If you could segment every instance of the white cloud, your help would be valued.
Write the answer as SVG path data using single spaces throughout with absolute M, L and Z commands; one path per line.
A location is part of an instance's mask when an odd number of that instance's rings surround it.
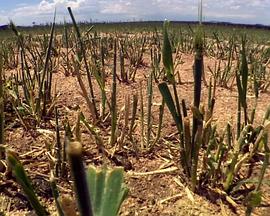
M 162 20 L 166 18 L 170 20 L 197 20 L 197 12 L 198 0 L 41 0 L 37 5 L 31 5 L 22 0 L 20 4 L 15 6 L 16 8 L 9 11 L 0 11 L 0 24 L 3 23 L 8 22 L 8 18 L 12 19 L 18 24 L 30 24 L 34 21 L 38 23 L 50 22 L 53 18 L 53 14 L 56 7 L 57 11 L 57 21 L 63 21 L 64 17 L 68 18 L 69 16 L 66 9 L 68 6 L 72 8 L 77 20 L 91 20 L 106 21 L 113 20 L 113 21 L 138 19 L 147 20 Z M 204 9 L 203 10 L 203 15 L 206 20 L 213 20 L 239 22 L 250 23 L 257 23 L 270 24 L 270 14 L 267 12 L 270 11 L 270 0 L 203 0 Z
M 19 5 L 14 9 L 8 12 L 6 11 L 0 13 L 0 24 L 7 23 L 9 19 L 13 20 L 16 24 L 20 25 L 25 24 L 30 24 L 34 21 L 37 23 L 51 22 L 53 18 L 55 8 L 57 12 L 57 21 L 63 21 L 64 17 L 69 17 L 67 10 L 67 7 L 71 7 L 79 21 L 87 18 L 88 13 L 95 12 L 97 9 L 98 1 L 96 0 L 42 0 L 37 5 L 31 5 L 23 3 Z
M 74 1 L 68 0 L 56 0 L 50 1 L 46 0 L 42 0 L 38 5 L 26 5 L 22 7 L 19 7 L 13 10 L 14 16 L 29 16 L 29 14 L 33 15 L 34 14 L 38 14 L 42 15 L 46 14 L 50 14 L 54 12 L 55 8 L 61 13 L 68 7 L 71 7 L 76 10 L 77 9 L 83 7 L 87 0 L 72 0 Z

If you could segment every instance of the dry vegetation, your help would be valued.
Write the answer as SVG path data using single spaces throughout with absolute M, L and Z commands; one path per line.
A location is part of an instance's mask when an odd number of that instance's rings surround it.
M 270 202 L 269 185 L 269 143 L 268 139 L 270 112 L 269 106 L 270 56 L 269 46 L 262 37 L 257 39 L 247 30 L 237 29 L 228 33 L 226 27 L 217 29 L 206 26 L 178 26 L 168 27 L 164 24 L 163 30 L 159 27 L 154 30 L 138 29 L 119 29 L 115 31 L 96 31 L 94 27 L 80 29 L 73 18 L 73 26 L 66 24 L 56 34 L 54 23 L 49 34 L 22 33 L 12 24 L 13 37 L 6 38 L 1 41 L 1 53 L 0 57 L 1 83 L 0 95 L 1 99 L 0 180 L 0 215 L 33 215 L 35 207 L 46 209 L 38 215 L 57 215 L 56 195 L 52 189 L 55 182 L 61 197 L 66 196 L 74 197 L 71 202 L 71 209 L 75 209 L 75 197 L 72 178 L 76 180 L 76 169 L 70 169 L 69 161 L 73 160 L 70 154 L 66 155 L 65 149 L 71 148 L 71 143 L 80 142 L 84 148 L 81 157 L 87 165 L 115 167 L 120 166 L 125 169 L 124 177 L 129 193 L 120 210 L 120 215 L 248 215 L 268 215 Z M 33 202 L 29 202 L 29 196 L 16 170 L 20 164 L 24 167 L 41 204 L 33 206 Z M 68 209 L 61 201 L 62 208 Z

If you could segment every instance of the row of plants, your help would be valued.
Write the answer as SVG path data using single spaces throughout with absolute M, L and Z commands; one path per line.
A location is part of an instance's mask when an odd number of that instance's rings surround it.
M 82 160 L 82 151 L 80 129 L 81 125 L 87 128 L 101 153 L 110 158 L 114 158 L 114 152 L 131 143 L 134 153 L 153 151 L 156 144 L 161 141 L 164 113 L 170 111 L 179 136 L 180 162 L 188 183 L 193 191 L 199 193 L 202 188 L 219 191 L 220 196 L 232 198 L 231 204 L 238 198 L 239 192 L 244 190 L 248 194 L 245 201 L 247 208 L 246 214 L 250 215 L 254 207 L 259 206 L 262 198 L 261 187 L 269 160 L 269 149 L 267 145 L 269 127 L 270 109 L 268 109 L 260 125 L 255 125 L 256 106 L 249 113 L 247 101 L 248 86 L 250 82 L 257 102 L 260 89 L 268 85 L 267 70 L 268 60 L 267 47 L 249 42 L 246 37 L 233 34 L 229 40 L 222 40 L 215 32 L 212 37 L 206 36 L 202 25 L 181 34 L 168 32 L 168 22 L 164 23 L 162 34 L 156 30 L 150 33 L 120 34 L 97 34 L 92 26 L 85 31 L 81 31 L 70 8 L 68 9 L 73 25 L 72 31 L 65 23 L 62 37 L 55 36 L 55 21 L 51 27 L 50 35 L 34 36 L 27 36 L 19 32 L 12 22 L 10 26 L 16 38 L 11 45 L 3 45 L 5 51 L 0 57 L 1 85 L 0 93 L 1 99 L 1 160 L 5 159 L 38 215 L 48 215 L 47 211 L 39 201 L 21 163 L 4 144 L 4 116 L 7 112 L 7 104 L 11 104 L 12 111 L 25 130 L 32 130 L 43 125 L 46 120 L 56 118 L 56 141 L 51 170 L 51 186 L 59 215 L 69 215 L 65 209 L 65 201 L 59 202 L 59 193 L 53 176 L 65 178 L 67 170 L 67 159 L 69 158 L 71 172 L 74 180 L 74 186 L 81 215 L 109 215 L 116 215 L 128 191 L 123 185 L 123 170 L 118 168 L 108 171 L 105 167 L 101 172 L 91 167 L 85 172 Z M 73 132 L 67 121 L 63 122 L 65 133 L 65 142 L 61 143 L 59 112 L 56 105 L 58 96 L 53 84 L 53 76 L 62 67 L 66 76 L 75 75 L 91 118 L 86 119 L 80 111 Z M 215 104 L 215 90 L 217 85 L 228 87 L 229 82 L 232 87 L 236 86 L 238 93 L 237 125 L 234 127 L 228 123 L 223 133 L 220 133 L 213 119 Z M 176 69 L 181 63 L 180 53 L 193 53 L 194 57 L 194 100 L 190 113 L 186 107 L 186 101 L 181 96 L 180 76 Z M 117 90 L 119 83 L 127 85 L 136 82 L 138 69 L 144 66 L 144 57 L 147 53 L 151 58 L 150 71 L 147 77 L 147 86 L 146 95 L 141 84 L 138 91 L 126 96 L 123 107 L 119 107 L 117 99 Z M 210 68 L 212 76 L 208 84 L 208 104 L 204 108 L 201 103 L 202 80 L 204 75 L 204 56 L 214 56 L 217 62 L 214 69 Z M 255 180 L 251 178 L 252 167 L 245 172 L 244 167 L 259 157 L 264 156 L 260 176 Z M 153 89 L 157 85 L 163 99 L 155 106 L 153 99 Z M 101 131 L 108 120 L 110 132 L 106 138 Z M 15 74 L 8 76 L 2 72 L 14 67 L 19 68 Z M 158 120 L 154 122 L 153 109 L 158 110 Z M 93 85 L 98 85 L 100 100 L 98 100 L 98 93 L 94 91 Z M 110 94 L 105 90 L 111 88 Z

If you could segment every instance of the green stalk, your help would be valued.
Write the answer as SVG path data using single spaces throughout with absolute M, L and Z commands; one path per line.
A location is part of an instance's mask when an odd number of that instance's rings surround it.
M 52 45 L 54 33 L 55 27 L 55 23 L 56 11 L 54 14 L 54 20 L 51 29 L 49 42 L 46 54 L 45 61 L 42 72 L 41 79 L 39 87 L 39 91 L 38 96 L 36 108 L 36 113 L 38 113 L 38 123 L 41 119 L 41 106 L 42 96 L 44 100 L 45 91 L 46 91 L 44 84 L 45 79 L 48 69 L 49 62 L 51 54 Z M 43 101 L 43 103 L 46 103 L 46 101 Z
M 163 63 L 166 73 L 166 77 L 170 83 L 174 83 L 175 82 L 174 73 L 173 74 L 174 68 L 173 64 L 172 51 L 171 45 L 170 43 L 168 33 L 168 28 L 169 22 L 167 21 L 165 21 L 163 25 L 163 45 L 162 50 L 163 58 Z
M 177 91 L 174 73 L 174 68 L 171 45 L 168 34 L 168 29 L 169 22 L 165 21 L 163 25 L 163 45 L 162 50 L 163 58 L 163 64 L 165 69 L 166 75 L 166 77 L 173 87 L 174 99 L 173 101 L 173 99 L 169 89 L 166 83 L 160 83 L 158 87 L 172 115 L 177 127 L 179 133 L 180 139 L 180 148 L 181 148 L 180 152 L 181 162 L 188 176 L 190 176 L 190 170 L 188 170 L 187 156 L 184 144 L 183 125 L 181 112 L 179 99 Z
M 63 157 L 61 171 L 61 177 L 67 177 L 67 157 L 66 150 L 69 143 L 72 138 L 73 135 L 72 134 L 71 128 L 69 123 L 67 119 L 66 120 L 64 124 L 65 135 L 64 138 L 64 144 L 62 154 Z
M 121 81 L 123 82 L 127 82 L 128 80 L 127 73 L 125 71 L 125 62 L 123 48 L 124 50 L 123 45 L 120 41 L 119 57 L 120 59 L 120 71 Z
M 133 99 L 132 112 L 131 122 L 130 124 L 129 133 L 128 133 L 131 140 L 132 138 L 132 134 L 134 130 L 136 116 L 137 112 L 138 100 L 138 95 L 137 93 L 133 95 Z
M 59 201 L 59 197 L 60 198 L 58 190 L 55 179 L 52 173 L 50 179 L 50 184 L 52 192 L 56 205 L 56 206 L 59 216 L 65 216 L 65 215 L 62 209 L 61 205 Z
M 246 140 L 248 133 L 252 130 L 252 126 L 250 125 L 246 125 L 244 129 L 242 131 L 237 141 L 231 161 L 227 169 L 226 173 L 226 177 L 225 181 L 223 185 L 225 191 L 229 191 L 230 188 L 233 181 L 233 179 L 235 175 L 236 165 L 238 162 L 239 155 L 241 154 L 242 149 L 246 142 Z
M 192 187 L 192 191 L 195 192 L 197 184 L 197 177 L 198 167 L 199 155 L 199 151 L 201 147 L 202 143 L 202 123 L 198 123 L 198 126 L 194 141 L 194 145 L 195 149 L 192 149 L 192 158 L 193 158 L 192 162 L 191 177 Z
M 232 131 L 231 127 L 232 127 L 230 123 L 228 123 L 226 127 L 227 142 L 228 147 L 229 151 L 232 147 Z
M 177 128 L 179 132 L 181 132 L 180 121 L 180 119 L 178 113 L 177 113 L 175 104 L 173 98 L 169 89 L 167 83 L 163 82 L 159 84 L 158 87 L 167 106 L 173 118 L 176 123 Z
M 188 159 L 187 161 L 188 156 L 184 145 L 184 138 L 183 131 L 182 120 L 179 114 L 176 110 L 176 107 L 172 96 L 167 84 L 164 82 L 163 82 L 158 85 L 159 91 L 160 91 L 163 98 L 176 124 L 177 129 L 179 133 L 180 139 L 180 157 L 181 163 L 188 176 L 190 176 L 190 172 L 188 164 Z
M 151 147 L 153 148 L 155 144 L 159 141 L 161 133 L 163 119 L 164 113 L 165 101 L 166 100 L 162 99 L 162 102 L 160 106 L 159 107 L 159 122 L 158 126 L 157 133 L 155 140 L 152 144 Z
M 105 75 L 104 66 L 100 66 L 96 59 L 93 59 L 94 63 L 94 65 L 95 66 L 91 67 L 93 76 L 94 76 L 97 82 L 101 92 L 101 104 L 100 115 L 101 119 L 103 119 L 105 114 L 106 102 L 107 102 L 109 108 L 110 108 L 110 104 L 109 103 L 106 96 L 105 85 Z
M 256 191 L 259 191 L 261 187 L 264 177 L 265 174 L 269 164 L 270 152 L 270 150 L 268 146 L 268 135 L 266 132 L 264 139 L 264 143 L 265 155 L 263 165 L 261 170 L 261 174 L 260 175 L 258 184 L 256 188 Z
M 212 96 L 212 78 L 211 76 L 208 88 L 208 110 L 212 109 L 211 108 Z
M 116 139 L 116 135 L 117 117 L 117 112 L 116 89 L 117 84 L 116 83 L 116 75 L 117 57 L 117 44 L 115 40 L 114 45 L 114 61 L 113 59 L 114 64 L 113 69 L 112 86 L 111 104 L 111 131 L 110 144 L 112 147 L 115 143 Z
M 239 98 L 238 98 L 237 113 L 237 140 L 240 136 L 241 130 L 241 103 Z
M 235 42 L 235 36 L 233 35 L 230 40 L 229 43 L 230 43 L 229 50 L 228 58 L 226 68 L 225 67 L 223 74 L 222 72 L 221 81 L 221 85 L 223 86 L 227 86 L 228 80 L 229 82 L 230 73 L 232 68 L 234 48 L 236 43 Z
M 143 97 L 142 82 L 140 82 L 140 109 L 141 113 L 140 117 L 141 123 L 141 149 L 144 149 L 145 142 L 144 135 L 145 137 L 144 128 L 144 104 Z
M 21 58 L 21 71 L 22 85 L 25 99 L 29 105 L 30 103 L 30 98 L 29 100 L 30 96 L 29 92 L 30 88 L 29 85 L 25 77 L 24 70 L 25 72 L 24 66 L 24 62 L 26 63 L 25 59 L 24 61 L 23 51 L 21 50 L 20 54 Z
M 259 93 L 259 89 L 257 80 L 255 74 L 253 78 L 254 79 L 253 84 L 254 87 L 255 101 L 254 107 L 253 107 L 250 119 L 250 123 L 253 124 L 254 122 L 256 110 L 258 101 Z
M 15 176 L 17 181 L 21 186 L 28 199 L 28 200 L 38 216 L 45 216 L 49 215 L 47 211 L 45 209 L 40 203 L 31 183 L 29 178 L 26 173 L 23 167 L 23 166 L 14 153 L 10 151 L 8 151 L 7 154 L 7 160 L 12 169 L 12 173 L 13 172 Z
M 4 90 L 3 73 L 3 59 L 0 55 L 0 160 L 4 159 L 4 154 L 5 154 L 1 147 L 3 146 L 5 141 L 4 136 L 4 127 L 5 123 L 4 110 Z
M 181 102 L 183 111 L 183 116 L 184 118 L 188 116 L 187 111 L 186 103 L 184 99 L 183 98 Z
M 81 112 L 80 114 L 80 120 L 86 127 L 89 131 L 94 137 L 98 148 L 100 152 L 102 152 L 105 156 L 106 154 L 103 140 L 102 138 L 99 134 L 96 127 L 88 123 L 85 118 L 83 114 Z
M 75 140 L 79 142 L 81 142 L 81 132 L 80 127 L 81 115 L 81 111 L 79 111 L 81 110 L 77 111 L 77 119 L 75 127 Z
M 101 104 L 100 115 L 101 119 L 103 119 L 105 114 L 106 104 L 107 100 L 105 88 L 105 75 L 104 66 L 100 66 L 98 62 L 95 60 L 94 59 L 95 65 L 95 67 L 92 67 L 92 72 L 94 76 L 95 77 L 101 92 Z M 111 106 L 108 103 L 109 107 Z
M 69 45 L 68 40 L 69 42 L 68 37 L 68 32 L 66 20 L 64 20 L 64 42 L 66 49 L 66 62 L 67 66 L 66 73 L 65 73 L 67 77 L 70 73 L 70 69 L 69 54 Z
M 191 170 L 192 162 L 191 155 L 192 157 L 191 152 L 192 152 L 191 149 L 191 142 L 192 142 L 191 138 L 190 121 L 188 117 L 185 117 L 183 123 L 184 121 L 184 139 L 185 147 L 187 158 L 188 169 Z
M 16 36 L 18 40 L 19 46 L 21 47 L 23 56 L 22 61 L 26 59 L 26 55 L 24 43 L 24 39 L 23 35 L 19 32 L 18 31 L 14 23 L 12 22 L 10 22 L 10 27 L 12 31 L 13 31 Z M 28 66 L 26 61 L 24 61 L 26 68 L 27 75 L 29 79 L 33 86 L 33 81 L 30 73 L 29 66 Z
M 242 38 L 241 63 L 239 73 L 236 73 L 236 77 L 238 92 L 238 99 L 240 104 L 243 109 L 244 113 L 244 122 L 246 126 L 249 123 L 247 111 L 247 92 L 248 74 L 248 66 L 246 52 L 246 38 L 244 35 Z M 240 109 L 238 107 L 238 113 Z
M 201 82 L 203 71 L 203 50 L 202 31 L 201 26 L 199 26 L 197 31 L 195 34 L 195 52 L 194 71 L 193 73 L 194 77 L 194 103 L 193 101 L 194 107 L 195 107 L 199 109 L 201 96 Z M 192 139 L 192 147 L 190 148 L 194 149 L 194 145 L 195 137 L 197 131 L 198 125 L 198 121 L 196 117 L 194 116 L 193 117 Z
M 162 50 L 163 58 L 163 62 L 165 69 L 166 73 L 166 77 L 168 80 L 173 86 L 174 100 L 175 100 L 176 110 L 178 114 L 180 119 L 179 124 L 181 130 L 180 131 L 181 140 L 183 141 L 183 126 L 181 112 L 179 99 L 176 86 L 174 71 L 174 66 L 173 61 L 171 44 L 169 38 L 168 32 L 168 28 L 169 22 L 167 21 L 165 21 L 163 25 L 163 45 Z
M 55 108 L 55 117 L 56 123 L 55 127 L 56 133 L 56 155 L 57 155 L 55 171 L 55 176 L 58 177 L 61 175 L 62 159 L 61 155 L 62 151 L 62 148 L 60 138 L 60 128 L 58 118 L 59 118 L 58 115 L 58 110 L 56 106 Z
M 84 46 L 80 31 L 78 27 L 74 17 L 72 11 L 70 7 L 68 7 L 68 11 L 71 17 L 75 30 L 79 44 L 80 48 L 80 51 L 82 55 L 86 72 L 87 73 L 87 77 L 90 90 L 90 96 L 91 114 L 94 120 L 94 121 L 98 118 L 97 111 L 94 94 L 93 88 L 90 71 L 88 65 L 86 56 L 86 52 Z
M 151 72 L 150 75 L 148 79 L 147 93 L 148 97 L 147 112 L 147 126 L 146 143 L 146 147 L 149 148 L 150 146 L 150 141 L 152 126 L 152 107 L 153 91 L 153 83 L 152 85 L 153 76 Z
M 173 84 L 173 88 L 175 103 L 177 112 L 179 116 L 179 121 L 181 130 L 180 137 L 181 142 L 183 142 L 183 124 L 181 111 L 179 99 L 176 86 L 176 85 L 175 81 Z
M 262 192 L 260 189 L 262 184 L 265 177 L 265 174 L 268 167 L 269 166 L 270 150 L 268 146 L 268 135 L 266 132 L 264 138 L 264 141 L 265 155 L 263 163 L 260 174 L 258 183 L 254 191 L 250 192 L 246 198 L 247 202 L 246 216 L 251 216 L 252 212 L 255 207 L 259 206 L 262 200 Z
M 128 94 L 125 98 L 125 102 L 124 119 L 124 123 L 121 133 L 118 143 L 120 149 L 122 148 L 124 140 L 125 137 L 128 129 L 129 116 L 130 110 L 130 97 Z

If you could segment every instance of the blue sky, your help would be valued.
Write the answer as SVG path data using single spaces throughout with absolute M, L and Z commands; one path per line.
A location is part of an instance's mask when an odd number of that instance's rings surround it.
M 2 0 L 0 11 L 0 24 L 6 24 L 9 20 L 13 20 L 18 25 L 31 25 L 32 22 L 40 23 L 44 23 L 52 21 L 54 9 L 57 8 L 57 21 L 70 20 L 66 8 L 68 6 L 72 7 L 77 20 L 112 21 L 152 20 L 197 20 L 198 4 L 198 0 L 8 0 L 6 1 Z M 226 21 L 239 23 L 262 24 L 270 25 L 270 0 L 203 0 L 203 16 L 205 21 Z

